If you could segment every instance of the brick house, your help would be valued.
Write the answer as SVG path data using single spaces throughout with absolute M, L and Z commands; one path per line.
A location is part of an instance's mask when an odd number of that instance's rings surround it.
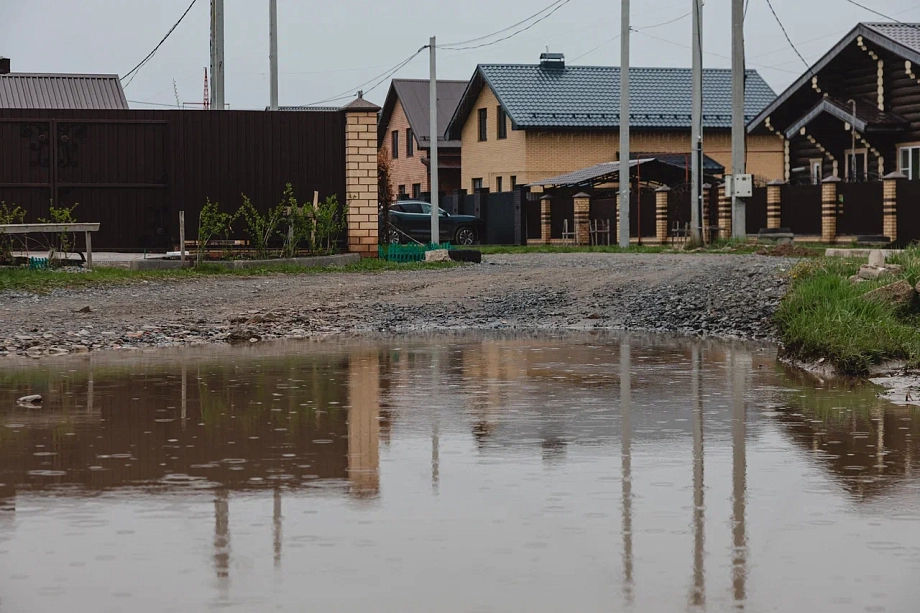
M 429 153 L 431 144 L 429 80 L 393 79 L 378 124 L 378 149 L 388 151 L 392 160 L 392 183 L 397 193 L 417 198 L 430 191 Z M 441 135 L 438 141 L 439 167 L 439 190 L 445 192 L 460 188 L 461 142 L 457 139 L 447 140 Z M 438 80 L 438 115 L 439 131 L 443 132 L 454 112 L 467 83 L 463 81 Z
M 920 179 L 920 24 L 860 23 L 753 120 L 747 128 L 751 136 L 773 135 L 784 147 L 783 172 L 775 177 L 789 183 L 818 183 L 830 176 L 853 182 L 875 181 L 896 170 L 914 180 Z
M 460 186 L 470 191 L 487 187 L 493 192 L 511 191 L 517 186 L 618 159 L 619 141 L 619 67 L 566 66 L 563 54 L 543 54 L 538 65 L 478 65 L 447 128 L 447 138 L 460 141 L 464 150 Z M 691 119 L 691 73 L 689 69 L 664 68 L 634 68 L 630 70 L 633 92 L 631 106 L 631 151 L 650 158 L 658 154 L 687 154 L 689 166 Z M 731 166 L 731 70 L 709 69 L 704 71 L 704 153 L 725 167 Z M 764 180 L 782 175 L 783 145 L 775 136 L 754 134 L 748 140 L 748 171 Z M 776 95 L 755 70 L 747 71 L 746 118 L 751 119 L 773 101 Z

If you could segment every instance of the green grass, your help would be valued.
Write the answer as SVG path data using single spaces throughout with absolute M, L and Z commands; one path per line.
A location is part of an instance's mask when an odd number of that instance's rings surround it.
M 356 263 L 341 267 L 326 267 L 322 268 L 287 265 L 250 269 L 233 269 L 211 264 L 192 269 L 179 269 L 155 271 L 134 271 L 120 268 L 98 267 L 93 272 L 73 273 L 50 271 L 34 271 L 23 268 L 0 268 L 0 293 L 7 291 L 25 291 L 37 293 L 46 293 L 56 289 L 106 286 L 159 281 L 179 281 L 207 277 L 224 276 L 247 277 L 273 275 L 309 275 L 335 273 L 371 273 L 395 271 L 442 269 L 460 265 L 452 262 L 400 264 L 373 259 L 363 259 Z
M 864 300 L 863 294 L 892 282 L 890 279 L 853 285 L 848 280 L 866 261 L 857 259 L 823 258 L 801 262 L 792 272 L 792 286 L 776 314 L 783 344 L 788 355 L 803 360 L 827 359 L 841 374 L 856 376 L 865 375 L 872 366 L 891 360 L 902 360 L 913 366 L 920 365 L 920 317 L 915 309 L 901 310 L 887 304 Z M 913 249 L 891 262 L 905 265 L 904 277 L 914 285 L 920 275 L 920 250 Z
M 509 254 L 546 253 L 647 253 L 651 254 L 662 253 L 681 253 L 686 252 L 679 248 L 675 249 L 668 245 L 632 245 L 625 250 L 616 245 L 605 246 L 545 245 L 510 246 L 489 246 L 485 245 L 474 247 L 486 255 Z M 718 241 L 702 248 L 700 253 L 723 253 L 726 248 L 731 247 L 732 253 L 747 254 L 757 252 L 762 246 L 752 245 L 736 241 Z

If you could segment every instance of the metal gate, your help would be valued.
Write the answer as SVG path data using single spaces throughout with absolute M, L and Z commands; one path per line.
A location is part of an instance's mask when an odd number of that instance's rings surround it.
M 167 172 L 168 122 L 151 120 L 83 119 L 78 120 L 17 118 L 0 118 L 0 143 L 4 143 L 3 155 L 0 159 L 0 200 L 18 204 L 26 210 L 29 223 L 49 217 L 51 204 L 57 207 L 77 206 L 74 215 L 80 221 L 101 222 L 97 245 L 132 248 L 168 248 Z

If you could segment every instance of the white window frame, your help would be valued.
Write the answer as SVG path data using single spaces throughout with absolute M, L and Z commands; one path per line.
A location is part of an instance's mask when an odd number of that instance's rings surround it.
M 809 160 L 809 176 L 812 184 L 820 185 L 824 177 L 823 176 L 823 166 L 824 162 L 823 158 L 813 158 Z M 818 165 L 819 167 L 818 176 L 815 175 L 815 166 Z
M 915 169 L 909 165 L 906 169 L 902 163 L 903 157 L 903 151 L 905 150 L 920 149 L 920 142 L 909 142 L 897 145 L 897 155 L 899 171 L 911 179 L 920 179 L 920 168 Z M 908 154 L 908 162 L 910 163 L 912 155 Z
M 856 155 L 861 155 L 864 161 L 863 166 L 866 177 L 862 178 L 867 181 L 868 175 L 868 148 L 858 148 L 856 149 L 845 149 L 845 156 L 846 160 L 845 167 L 845 175 L 849 181 L 852 179 L 852 173 L 850 168 L 851 156 Z

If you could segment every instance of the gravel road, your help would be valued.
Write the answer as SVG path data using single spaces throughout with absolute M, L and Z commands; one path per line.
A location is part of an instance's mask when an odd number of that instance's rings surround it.
M 483 264 L 439 270 L 377 273 L 336 273 L 296 276 L 209 277 L 188 281 L 162 281 L 91 289 L 61 290 L 42 296 L 19 293 L 0 294 L 0 355 L 36 357 L 110 349 L 187 345 L 214 342 L 252 342 L 277 338 L 316 337 L 335 334 L 388 333 L 473 329 L 629 329 L 751 339 L 771 339 L 771 317 L 786 288 L 785 274 L 795 262 L 784 258 L 732 255 L 604 254 L 576 253 L 568 254 L 524 254 L 487 256 Z

